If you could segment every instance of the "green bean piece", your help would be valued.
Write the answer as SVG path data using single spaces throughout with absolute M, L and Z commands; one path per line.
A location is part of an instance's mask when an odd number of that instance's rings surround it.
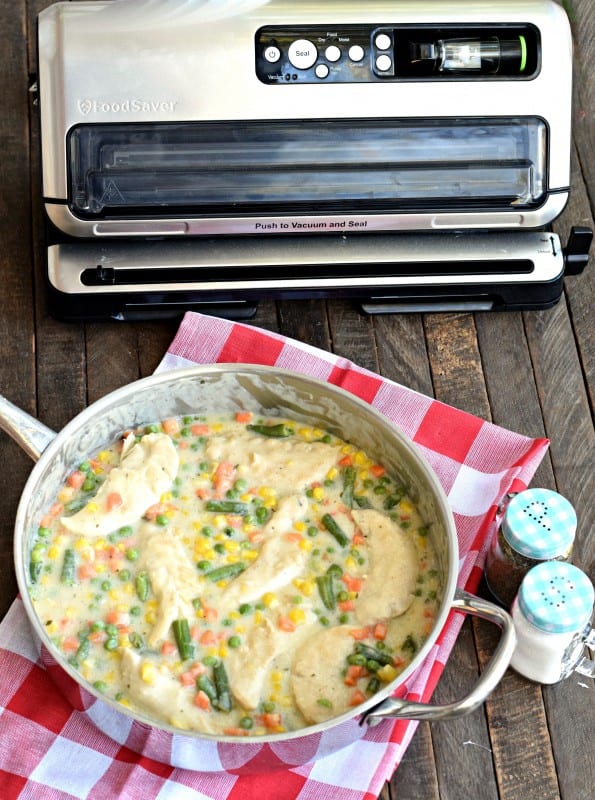
M 369 498 L 364 495 L 354 495 L 354 502 L 359 508 L 368 509 L 372 508 L 372 504 L 369 499 Z
M 147 572 L 144 571 L 139 573 L 136 577 L 135 582 L 135 587 L 136 593 L 140 601 L 146 601 L 148 597 L 149 591 L 149 580 Z
M 293 428 L 282 423 L 272 425 L 265 425 L 255 424 L 247 425 L 247 428 L 252 431 L 261 435 L 276 438 L 286 438 L 294 434 Z
M 333 536 L 340 545 L 344 547 L 349 543 L 349 539 L 335 520 L 328 512 L 321 519 L 321 521 L 326 530 Z
M 217 708 L 222 711 L 230 711 L 232 707 L 228 676 L 224 665 L 222 661 L 218 661 L 213 667 L 213 673 L 214 681 L 217 693 L 216 704 Z
M 220 513 L 235 514 L 245 516 L 249 513 L 250 509 L 249 505 L 247 503 L 231 500 L 223 500 L 219 501 L 215 500 L 210 500 L 205 503 L 205 509 L 211 512 Z
M 88 638 L 85 636 L 81 638 L 79 646 L 76 652 L 76 661 L 79 663 L 88 657 L 90 649 L 90 643 Z
M 204 576 L 212 582 L 217 582 L 225 579 L 234 578 L 246 569 L 246 564 L 243 562 L 237 562 L 229 564 L 214 569 L 204 573 Z
M 320 597 L 324 605 L 327 609 L 332 610 L 336 607 L 336 601 L 333 584 L 333 576 L 327 572 L 325 575 L 317 576 L 316 581 Z
M 191 640 L 188 620 L 186 618 L 183 618 L 172 621 L 172 627 L 176 644 L 182 660 L 186 660 L 192 658 L 195 650 L 194 645 Z
M 73 549 L 66 549 L 64 553 L 64 558 L 60 576 L 60 580 L 62 583 L 72 585 L 75 581 L 75 569 L 76 565 L 75 560 L 75 554 Z
M 353 508 L 354 496 L 354 490 L 356 475 L 356 469 L 352 466 L 342 468 L 342 474 L 343 488 L 341 498 L 344 504 L 349 508 Z
M 214 684 L 206 674 L 204 674 L 197 677 L 196 682 L 196 688 L 204 692 L 209 699 L 212 705 L 215 706 L 217 702 L 217 691 Z
M 384 665 L 393 664 L 393 658 L 391 654 L 365 645 L 359 641 L 356 646 L 356 653 L 363 655 L 367 661 L 372 661 L 384 666 Z

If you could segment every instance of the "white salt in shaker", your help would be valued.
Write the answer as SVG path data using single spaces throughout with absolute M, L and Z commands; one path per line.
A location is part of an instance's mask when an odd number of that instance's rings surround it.
M 535 566 L 525 575 L 512 606 L 511 612 L 517 636 L 517 644 L 511 660 L 511 667 L 533 681 L 544 684 L 555 683 L 567 677 L 574 671 L 589 675 L 593 674 L 595 665 L 584 656 L 585 645 L 593 647 L 595 636 L 591 623 L 595 591 L 587 575 L 577 567 L 566 562 L 550 561 Z

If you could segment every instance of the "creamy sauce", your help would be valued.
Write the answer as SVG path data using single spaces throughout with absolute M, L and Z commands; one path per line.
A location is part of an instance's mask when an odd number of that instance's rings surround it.
M 436 560 L 423 520 L 406 491 L 362 451 L 332 435 L 288 420 L 264 419 L 240 412 L 234 419 L 193 416 L 167 420 L 132 433 L 73 470 L 39 527 L 30 555 L 30 591 L 38 616 L 58 649 L 96 690 L 157 721 L 213 734 L 258 735 L 294 730 L 332 718 L 358 705 L 406 668 L 433 627 L 441 590 Z

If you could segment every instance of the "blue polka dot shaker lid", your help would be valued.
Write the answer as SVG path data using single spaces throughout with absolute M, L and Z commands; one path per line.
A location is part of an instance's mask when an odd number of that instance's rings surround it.
M 520 492 L 508 503 L 502 524 L 502 533 L 513 549 L 530 558 L 544 560 L 566 555 L 573 543 L 577 524 L 576 512 L 568 500 L 557 493 L 548 489 L 536 488 Z
M 593 586 L 587 575 L 574 565 L 559 561 L 548 561 L 533 567 L 525 576 L 521 584 L 518 595 L 518 603 L 521 611 L 534 626 L 544 631 L 552 633 L 580 632 L 591 618 L 595 594 Z

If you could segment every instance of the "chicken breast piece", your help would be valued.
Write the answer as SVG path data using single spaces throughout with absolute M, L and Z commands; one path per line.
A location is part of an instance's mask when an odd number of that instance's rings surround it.
M 304 570 L 308 554 L 297 542 L 286 541 L 283 534 L 292 531 L 295 523 L 307 510 L 307 501 L 303 496 L 292 495 L 281 499 L 276 511 L 263 529 L 264 539 L 257 558 L 248 568 L 234 579 L 223 592 L 221 598 L 221 605 L 227 609 L 235 608 L 238 604 L 256 600 L 266 593 L 275 591 L 286 586 Z
M 345 684 L 341 673 L 345 666 L 347 656 L 354 651 L 355 639 L 349 634 L 354 628 L 346 624 L 332 628 L 324 629 L 310 637 L 296 652 L 291 671 L 291 684 L 296 704 L 308 723 L 313 724 L 323 722 L 344 712 L 349 708 L 354 689 Z
M 355 603 L 355 617 L 363 625 L 403 614 L 412 603 L 418 574 L 418 554 L 415 546 L 398 524 L 380 512 L 372 509 L 353 510 L 352 516 L 365 538 L 368 550 L 369 570 L 361 591 Z
M 151 646 L 166 638 L 173 621 L 182 618 L 194 618 L 195 613 L 192 602 L 199 594 L 198 575 L 175 531 L 149 523 L 144 523 L 139 532 L 138 547 L 141 554 L 138 563 L 139 571 L 146 571 L 153 594 L 158 604 L 155 613 L 155 622 L 148 640 Z
M 265 618 L 264 623 L 253 628 L 244 638 L 240 647 L 229 650 L 225 663 L 229 679 L 230 689 L 234 697 L 241 706 L 248 710 L 256 709 L 262 699 L 264 681 L 271 662 L 284 647 L 284 641 L 289 634 L 275 629 L 270 621 Z
M 153 715 L 157 718 L 182 729 L 199 731 L 206 733 L 215 733 L 217 728 L 207 712 L 201 710 L 193 704 L 192 690 L 182 685 L 177 677 L 168 671 L 160 671 L 158 665 L 148 660 L 131 648 L 123 648 L 121 652 L 120 671 L 131 701 L 148 713 Z
M 71 516 L 61 518 L 62 525 L 72 532 L 87 536 L 103 536 L 138 520 L 149 507 L 158 502 L 162 494 L 169 489 L 176 475 L 179 461 L 178 454 L 169 436 L 165 434 L 155 433 L 145 435 L 137 443 L 133 434 L 128 435 L 124 443 L 120 465 L 112 469 L 94 497 L 79 511 Z
M 253 435 L 248 432 L 228 436 L 213 437 L 208 444 L 205 451 L 208 458 L 214 461 L 228 461 L 237 465 L 237 478 L 247 478 L 260 485 L 273 486 L 278 496 L 293 493 L 314 482 L 323 480 L 337 459 L 337 448 L 321 442 L 307 442 L 293 437 L 289 439 L 276 439 Z

